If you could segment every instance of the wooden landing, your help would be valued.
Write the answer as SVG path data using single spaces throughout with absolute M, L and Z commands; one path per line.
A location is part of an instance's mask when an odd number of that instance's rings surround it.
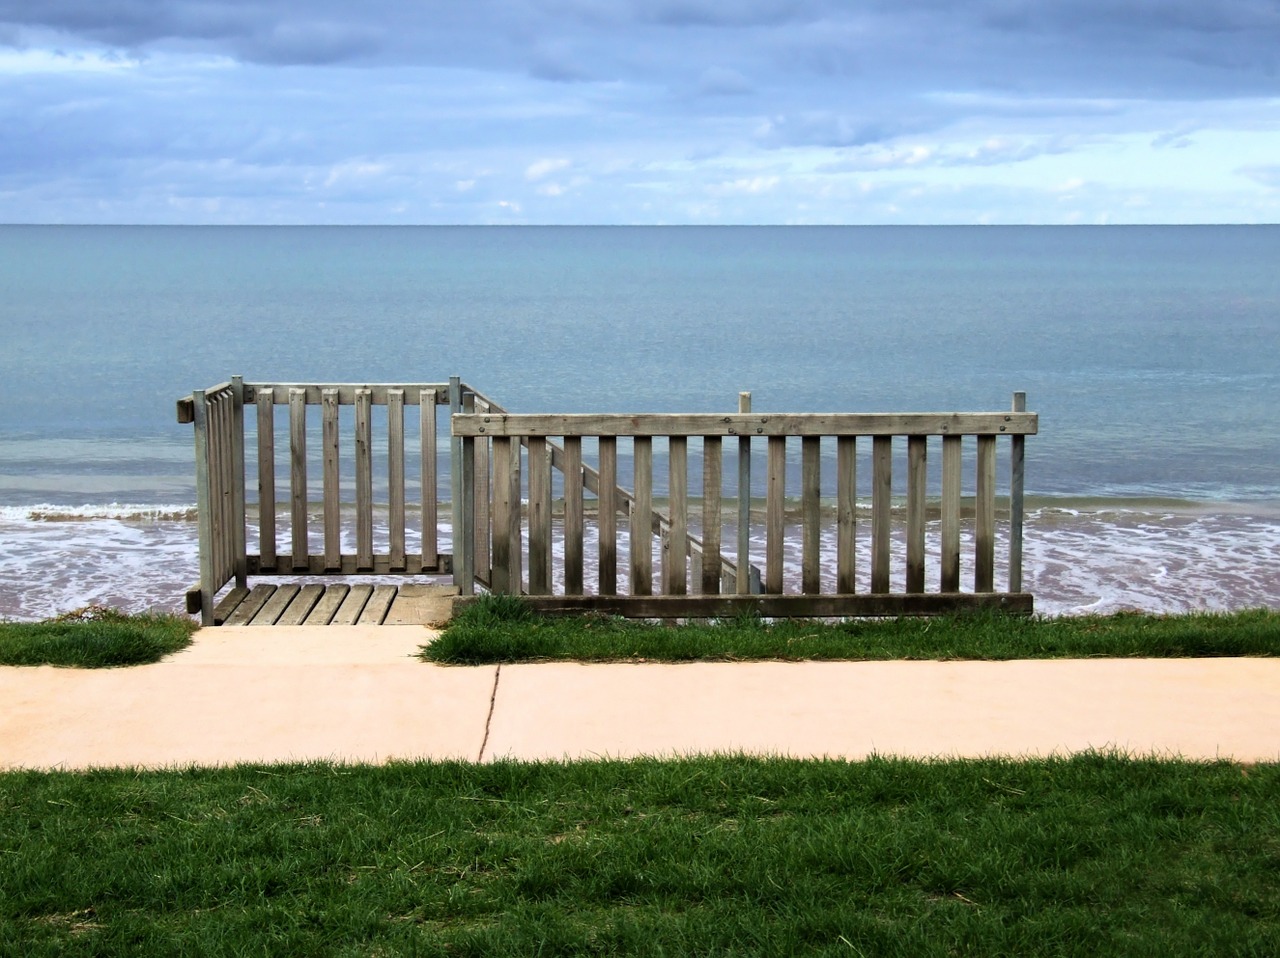
M 301 625 L 411 625 L 438 626 L 447 622 L 452 612 L 452 597 L 459 593 L 455 586 L 409 584 L 405 585 L 334 585 L 289 583 L 280 585 L 259 584 L 249 588 L 233 588 L 217 605 L 214 613 L 215 625 L 238 626 Z

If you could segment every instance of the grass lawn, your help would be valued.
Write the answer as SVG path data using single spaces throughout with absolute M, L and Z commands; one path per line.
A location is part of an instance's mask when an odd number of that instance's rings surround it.
M 1118 615 L 1047 618 L 984 614 L 931 618 L 844 621 L 782 620 L 767 622 L 750 618 L 669 626 L 601 616 L 541 617 L 513 597 L 489 596 L 463 609 L 436 640 L 424 648 L 423 658 L 445 664 L 485 664 L 546 660 L 615 661 L 861 660 L 870 659 L 990 659 L 1117 657 L 1271 656 L 1280 654 L 1280 611 L 1261 609 L 1229 614 L 1149 615 L 1126 612 Z
M 0 665 L 20 666 L 49 665 L 95 668 L 134 665 L 154 662 L 189 645 L 196 626 L 191 619 L 166 615 L 127 615 L 116 610 L 99 607 L 90 607 L 57 618 L 36 623 L 0 622 Z
M 162 772 L 10 773 L 0 775 L 0 955 L 767 955 L 1272 956 L 1280 947 L 1280 766 L 1163 762 L 1087 755 L 1060 760 L 929 762 L 878 759 L 855 763 L 721 757 L 674 761 L 259 767 Z

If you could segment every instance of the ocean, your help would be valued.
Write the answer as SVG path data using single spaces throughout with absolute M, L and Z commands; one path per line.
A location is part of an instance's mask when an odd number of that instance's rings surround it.
M 35 619 L 91 603 L 176 610 L 197 569 L 191 427 L 175 422 L 174 400 L 239 373 L 250 381 L 443 381 L 455 374 L 515 412 L 733 412 L 739 391 L 751 391 L 756 412 L 997 410 L 1023 389 L 1041 430 L 1027 441 L 1025 584 L 1045 614 L 1280 606 L 1280 227 L 430 227 L 410 228 L 58 227 L 0 226 L 0 618 Z

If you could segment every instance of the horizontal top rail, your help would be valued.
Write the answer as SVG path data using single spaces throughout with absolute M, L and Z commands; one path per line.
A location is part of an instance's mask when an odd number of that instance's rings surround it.
M 303 390 L 306 405 L 321 405 L 326 392 L 336 390 L 338 405 L 355 405 L 358 391 L 368 390 L 372 405 L 388 405 L 388 394 L 397 391 L 403 393 L 403 403 L 409 406 L 420 405 L 422 391 L 434 391 L 437 405 L 449 405 L 449 383 L 439 383 L 248 383 L 244 384 L 244 402 L 250 404 L 258 403 L 265 390 L 269 391 L 274 405 L 289 405 L 294 390 Z M 194 421 L 194 401 L 192 395 L 177 400 L 177 422 L 190 423 Z M 210 394 L 220 389 L 231 387 L 229 382 L 205 391 Z
M 834 414 L 587 414 L 523 415 L 488 413 L 456 414 L 451 418 L 453 436 L 621 436 L 664 436 L 673 437 L 720 436 L 768 436 L 1035 435 L 1038 430 L 1038 414 L 1023 412 L 992 412 L 986 413 Z

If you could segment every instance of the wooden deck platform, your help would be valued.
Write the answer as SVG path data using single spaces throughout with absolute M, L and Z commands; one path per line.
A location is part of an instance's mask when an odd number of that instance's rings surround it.
M 411 584 L 403 585 L 288 584 L 257 584 L 250 588 L 234 588 L 217 604 L 214 625 L 239 626 L 301 625 L 444 625 L 452 611 L 452 597 L 458 594 L 457 586 Z

